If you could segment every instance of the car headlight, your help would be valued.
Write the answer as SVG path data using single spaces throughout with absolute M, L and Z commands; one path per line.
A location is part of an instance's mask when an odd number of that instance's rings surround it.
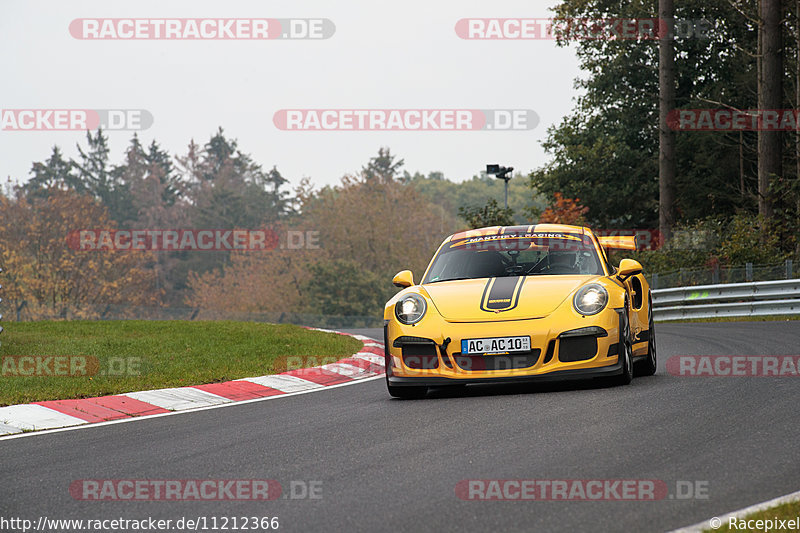
M 608 302 L 608 291 L 601 285 L 593 283 L 581 288 L 575 295 L 573 302 L 574 307 L 577 312 L 583 315 L 593 315 L 598 313 L 604 309 Z
M 424 317 L 427 307 L 425 300 L 421 296 L 412 293 L 405 296 L 395 305 L 395 314 L 397 318 L 401 323 L 409 325 L 417 323 Z

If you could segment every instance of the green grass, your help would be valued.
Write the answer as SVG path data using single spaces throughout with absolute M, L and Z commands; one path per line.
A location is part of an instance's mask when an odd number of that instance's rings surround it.
M 794 501 L 748 515 L 740 520 L 795 520 L 795 528 L 800 520 L 800 501 Z M 722 532 L 738 531 L 745 532 L 764 532 L 765 528 L 757 529 L 740 528 L 734 527 L 733 529 L 729 528 L 729 522 L 725 521 L 719 529 L 707 529 L 703 532 L 713 532 L 717 533 Z M 768 531 L 799 531 L 796 528 L 780 529 L 776 526 L 765 530 Z M 755 521 L 750 524 L 756 526 Z M 741 521 L 737 519 L 737 524 Z
M 270 374 L 276 366 L 281 372 L 286 366 L 279 361 L 287 356 L 346 357 L 357 352 L 363 344 L 352 337 L 309 330 L 297 326 L 242 322 L 136 321 L 51 321 L 4 323 L 5 330 L 1 336 L 0 359 L 4 372 L 0 372 L 0 406 L 47 400 L 90 397 L 149 389 L 195 385 Z M 70 376 L 20 376 L 16 365 L 21 361 L 6 356 L 90 356 L 86 375 Z

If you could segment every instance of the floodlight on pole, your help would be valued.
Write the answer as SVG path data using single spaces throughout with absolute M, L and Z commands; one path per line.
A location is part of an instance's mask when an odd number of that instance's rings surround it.
M 505 186 L 505 208 L 508 209 L 508 183 L 511 178 L 510 174 L 515 169 L 512 167 L 505 167 L 498 164 L 487 164 L 486 169 L 486 175 L 494 175 L 496 178 L 504 180 Z

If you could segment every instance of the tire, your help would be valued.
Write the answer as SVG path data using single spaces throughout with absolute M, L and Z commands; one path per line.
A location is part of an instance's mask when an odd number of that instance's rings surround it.
M 395 386 L 387 385 L 389 394 L 394 398 L 407 399 L 421 399 L 425 397 L 427 393 L 427 387 L 423 386 Z
M 657 369 L 657 362 L 656 343 L 654 323 L 652 309 L 652 300 L 650 300 L 649 323 L 649 330 L 648 351 L 646 360 L 636 363 L 636 376 L 651 376 L 655 374 Z
M 632 350 L 632 343 L 630 333 L 630 329 L 627 303 L 620 318 L 619 339 L 619 355 L 622 359 L 622 373 L 614 378 L 613 383 L 616 385 L 627 385 L 632 381 L 633 375 Z

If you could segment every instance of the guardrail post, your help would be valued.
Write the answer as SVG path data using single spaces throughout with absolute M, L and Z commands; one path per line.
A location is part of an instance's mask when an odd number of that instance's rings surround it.
M 652 273 L 652 285 L 651 289 L 656 290 L 654 289 L 658 289 L 658 273 L 654 273 L 653 275 Z
M 786 262 L 786 279 L 792 279 L 793 277 L 793 260 L 791 259 L 787 259 Z
M 720 274 L 719 265 L 720 264 L 716 263 L 712 266 L 712 284 L 719 284 L 720 282 Z
M 746 281 L 748 282 L 752 282 L 753 280 L 753 264 L 748 262 L 745 266 L 746 266 Z

